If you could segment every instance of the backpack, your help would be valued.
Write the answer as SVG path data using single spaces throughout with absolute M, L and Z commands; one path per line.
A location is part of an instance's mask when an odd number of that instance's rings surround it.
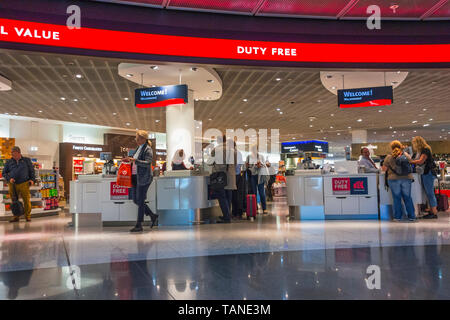
M 406 176 L 411 173 L 412 173 L 412 168 L 410 163 L 407 157 L 403 154 L 402 155 L 396 158 L 395 161 L 396 166 L 395 167 L 393 170 L 397 175 L 402 176 Z

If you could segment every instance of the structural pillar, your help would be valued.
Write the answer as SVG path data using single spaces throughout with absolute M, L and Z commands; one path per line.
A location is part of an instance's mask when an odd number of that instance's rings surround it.
M 194 142 L 195 132 L 194 109 L 194 98 L 192 90 L 188 90 L 188 104 L 171 105 L 166 107 L 166 129 L 167 151 L 167 170 L 171 170 L 171 162 L 176 150 L 180 149 L 184 150 L 186 161 L 190 156 L 194 155 L 194 149 L 195 145 Z

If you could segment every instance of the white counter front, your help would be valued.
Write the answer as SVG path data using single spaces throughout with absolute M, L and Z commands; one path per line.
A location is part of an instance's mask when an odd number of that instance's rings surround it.
M 324 175 L 324 193 L 325 219 L 378 219 L 378 198 L 377 177 L 377 173 L 362 173 L 358 174 L 332 174 Z
M 200 219 L 199 210 L 208 209 L 218 207 L 217 200 L 208 200 L 208 176 L 171 176 L 167 177 L 155 177 L 147 193 L 147 204 L 154 213 L 159 214 L 159 225 L 178 225 L 189 224 Z M 104 226 L 116 222 L 124 222 L 128 224 L 136 222 L 138 208 L 130 198 L 128 188 L 122 188 L 115 185 L 116 177 L 97 175 L 80 176 L 78 180 L 70 182 L 70 213 L 77 214 L 100 214 Z M 143 221 L 150 221 L 149 217 L 145 216 Z
M 286 176 L 287 196 L 288 205 L 290 209 L 290 217 L 297 220 L 324 220 L 323 185 L 323 177 L 320 175 L 311 175 L 301 174 L 303 175 Z

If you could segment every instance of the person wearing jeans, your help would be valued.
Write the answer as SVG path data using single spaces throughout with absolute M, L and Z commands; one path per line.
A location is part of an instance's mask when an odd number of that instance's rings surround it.
M 412 180 L 408 179 L 392 179 L 387 182 L 391 191 L 393 199 L 394 215 L 394 219 L 401 220 L 403 212 L 402 205 L 402 200 L 403 200 L 409 220 L 415 220 L 415 210 L 413 202 L 411 196 L 411 190 Z
M 413 177 L 411 173 L 404 175 L 398 175 L 395 170 L 396 168 L 396 159 L 404 154 L 408 158 L 410 158 L 409 154 L 403 151 L 405 147 L 397 140 L 395 140 L 390 143 L 392 154 L 387 156 L 386 157 L 383 163 L 382 169 L 387 176 L 388 181 L 388 185 L 391 191 L 393 200 L 393 208 L 394 214 L 393 221 L 401 221 L 403 213 L 402 199 L 404 203 L 409 221 L 416 222 L 415 211 L 414 205 L 411 196 L 411 188 Z
M 133 201 L 138 207 L 138 215 L 135 227 L 130 230 L 130 232 L 143 232 L 142 224 L 144 220 L 144 215 L 149 215 L 151 218 L 151 228 L 157 224 L 158 215 L 153 213 L 145 202 L 148 190 L 153 179 L 151 167 L 153 155 L 153 153 L 150 142 L 148 139 L 148 132 L 140 129 L 136 134 L 136 141 L 139 146 L 135 152 L 133 157 L 127 157 L 122 160 L 124 161 L 132 163 L 132 184 L 133 186 L 130 191 L 132 196 Z
M 266 168 L 265 162 L 263 156 L 260 154 L 258 152 L 257 146 L 252 146 L 250 155 L 247 158 L 246 164 L 250 171 L 251 175 L 250 179 L 250 183 L 252 191 L 255 195 L 259 194 L 263 210 L 263 214 L 268 214 L 267 209 L 265 193 L 265 180 L 268 176 Z
M 410 163 L 419 166 L 423 166 L 423 173 L 421 176 L 422 186 L 426 194 L 430 208 L 430 213 L 424 216 L 423 215 L 423 219 L 433 219 L 437 218 L 437 202 L 434 190 L 434 181 L 437 177 L 434 175 L 433 170 L 434 158 L 433 160 L 431 148 L 427 143 L 424 138 L 417 136 L 412 139 L 412 144 L 414 151 L 418 153 L 419 157 L 415 160 L 410 160 Z

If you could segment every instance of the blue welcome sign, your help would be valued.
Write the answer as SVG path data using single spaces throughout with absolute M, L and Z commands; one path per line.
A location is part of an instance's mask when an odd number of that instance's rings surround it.
M 187 85 L 174 85 L 170 86 L 166 86 L 135 89 L 135 106 L 138 108 L 143 108 L 164 107 L 169 105 L 178 104 L 184 104 L 188 103 L 188 89 Z

